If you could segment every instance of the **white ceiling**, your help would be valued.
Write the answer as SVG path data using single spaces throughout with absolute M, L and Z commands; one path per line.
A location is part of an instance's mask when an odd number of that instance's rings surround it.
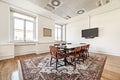
M 52 5 L 51 2 L 53 0 L 27 0 L 35 4 L 36 5 L 37 5 L 47 10 L 52 12 L 52 13 L 57 15 L 61 17 L 66 19 L 67 16 L 70 16 L 72 19 L 72 17 L 80 15 L 81 14 L 77 14 L 77 11 L 81 10 L 85 10 L 85 12 L 87 12 L 94 9 L 98 7 L 96 4 L 99 0 L 58 0 L 62 3 L 58 6 L 57 7 Z M 49 10 L 47 4 L 49 4 L 53 7 L 51 10 L 49 6 Z
M 11 8 L 17 8 L 22 10 L 31 12 L 36 14 L 40 14 L 38 15 L 43 16 L 53 20 L 55 20 L 56 23 L 61 24 L 66 24 L 70 22 L 77 21 L 75 20 L 80 20 L 81 18 L 79 17 L 83 17 L 85 15 L 93 15 L 103 13 L 107 11 L 113 10 L 114 9 L 120 7 L 120 0 L 110 0 L 111 2 L 109 4 L 105 5 L 104 4 L 101 6 L 97 8 L 96 2 L 99 0 L 59 0 L 61 1 L 61 5 L 55 8 L 55 10 L 50 11 L 45 8 L 48 3 L 50 3 L 51 0 L 0 0 L 3 2 L 9 4 Z M 76 14 L 76 10 L 77 11 L 81 9 L 85 9 L 86 12 L 83 14 Z M 67 20 L 63 17 L 68 15 L 70 16 L 73 17 Z

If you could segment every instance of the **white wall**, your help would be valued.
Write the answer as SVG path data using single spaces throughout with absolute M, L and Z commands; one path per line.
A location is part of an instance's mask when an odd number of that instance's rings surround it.
M 10 20 L 10 16 L 9 5 L 5 4 L 0 2 L 0 43 L 5 43 L 9 41 L 9 34 Z
M 41 16 L 39 16 L 38 21 L 38 41 L 41 42 L 48 42 L 46 43 L 50 42 L 54 42 L 55 41 L 54 38 L 54 29 L 55 21 L 51 19 L 46 18 Z M 52 37 L 44 37 L 43 34 L 43 28 L 48 28 L 52 30 Z
M 10 43 L 10 36 L 11 38 L 10 32 L 11 34 L 10 29 L 10 5 L 6 4 L 7 3 L 0 2 L 0 60 L 3 59 L 13 58 L 15 56 L 34 53 L 40 54 L 38 53 L 44 53 L 49 51 L 49 45 L 52 45 L 54 42 L 54 24 L 55 24 L 54 20 L 46 18 L 47 17 L 43 17 L 39 15 L 38 16 L 38 34 L 37 32 L 38 41 L 33 43 Z M 43 28 L 47 28 L 52 29 L 52 37 L 43 37 Z M 28 11 L 28 13 L 32 14 L 32 13 Z M 20 8 L 15 8 L 18 9 Z M 27 12 L 26 10 L 25 12 Z
M 0 60 L 4 59 L 13 58 L 14 56 L 14 45 L 12 44 L 0 44 Z
M 120 57 L 120 36 L 119 38 L 120 32 L 120 9 L 116 9 L 105 13 L 91 16 L 90 20 L 90 24 L 91 24 L 90 28 L 97 27 L 99 28 L 99 37 L 98 37 L 91 39 L 86 39 L 81 37 L 81 30 L 84 29 L 88 29 L 89 27 L 89 20 L 87 14 L 85 18 L 75 22 L 71 23 L 67 25 L 67 40 L 68 42 L 77 43 L 83 43 L 81 42 L 89 43 L 91 44 L 90 49 L 91 51 L 96 52 L 100 52 L 112 55 L 119 55 Z
M 54 20 L 50 19 L 40 16 L 38 16 L 38 32 L 37 30 L 38 34 L 37 33 L 38 37 L 38 41 L 35 43 L 28 43 L 16 44 L 15 49 L 15 55 L 21 55 L 35 53 L 39 54 L 42 53 L 49 52 L 49 45 L 52 45 L 54 42 L 54 23 L 55 25 Z M 48 28 L 52 30 L 52 37 L 44 37 L 43 34 L 43 28 Z
M 39 16 L 38 21 L 38 43 L 36 45 L 36 51 L 37 49 L 36 53 L 42 53 L 49 52 L 49 45 L 53 45 L 55 41 L 54 34 L 54 29 L 55 21 L 51 19 L 46 18 L 41 16 Z M 52 37 L 44 37 L 43 34 L 43 28 L 48 28 L 52 30 Z
M 5 4 L 0 2 L 0 61 L 2 59 L 13 58 L 14 56 L 14 45 L 12 44 L 7 43 L 9 42 L 9 38 L 10 24 L 10 14 L 9 5 Z
M 15 56 L 23 55 L 32 53 L 36 53 L 36 47 L 35 43 L 30 44 L 30 43 L 27 44 L 25 43 L 21 44 L 17 44 L 13 46 L 15 46 L 15 51 L 14 49 Z

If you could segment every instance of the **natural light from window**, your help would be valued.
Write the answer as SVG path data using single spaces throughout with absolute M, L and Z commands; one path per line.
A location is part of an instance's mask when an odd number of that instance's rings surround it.
M 56 23 L 55 28 L 55 41 L 65 41 L 65 27 L 61 26 L 62 25 L 57 25 Z
M 13 13 L 13 19 L 14 33 L 14 41 L 24 41 L 22 42 L 30 41 L 34 41 L 35 39 L 35 18 L 34 17 L 28 16 L 14 12 Z

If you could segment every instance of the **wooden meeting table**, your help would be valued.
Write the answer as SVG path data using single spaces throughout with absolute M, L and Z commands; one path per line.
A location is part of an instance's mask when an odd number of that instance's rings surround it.
M 77 47 L 80 47 L 88 45 L 89 44 L 68 44 L 70 45 L 66 45 L 54 46 L 57 47 L 59 49 L 65 50 L 64 51 L 64 53 L 69 55 L 69 50 L 72 50 Z M 69 65 L 69 63 L 66 58 L 67 57 L 64 58 L 65 64 L 66 66 L 67 62 Z

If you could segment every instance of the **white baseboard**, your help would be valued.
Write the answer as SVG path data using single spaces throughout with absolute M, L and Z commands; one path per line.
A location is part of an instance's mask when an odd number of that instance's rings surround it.
M 89 51 L 95 53 L 99 53 L 109 55 L 116 56 L 120 56 L 120 53 L 117 53 L 107 52 L 95 51 Z
M 10 55 L 8 56 L 0 56 L 0 60 L 11 59 L 9 58 L 14 58 L 14 55 Z
M 45 51 L 37 51 L 36 54 L 39 54 L 51 52 L 48 50 Z
M 36 51 L 31 51 L 27 52 L 15 53 L 15 56 L 19 56 L 24 55 L 36 53 Z

